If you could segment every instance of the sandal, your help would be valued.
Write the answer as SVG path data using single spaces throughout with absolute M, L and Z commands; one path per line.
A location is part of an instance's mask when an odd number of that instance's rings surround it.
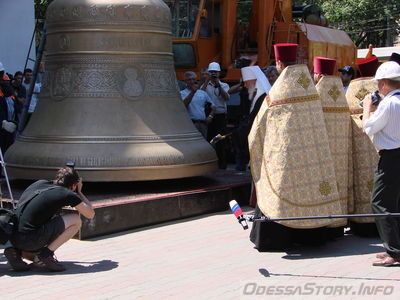
M 389 256 L 381 260 L 377 261 L 376 261 L 371 265 L 376 266 L 388 267 L 395 266 L 400 266 L 400 258 L 394 258 Z
M 389 257 L 388 253 L 384 252 L 380 253 L 378 253 L 376 254 L 376 258 L 383 259 L 387 257 Z

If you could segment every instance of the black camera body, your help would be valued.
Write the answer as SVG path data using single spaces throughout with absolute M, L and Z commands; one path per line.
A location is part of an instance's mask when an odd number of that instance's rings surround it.
M 379 104 L 382 99 L 379 93 L 379 91 L 376 91 L 371 94 L 372 102 L 372 104 L 376 106 Z M 361 103 L 359 103 L 362 108 L 363 106 L 363 101 L 363 100 L 359 102 Z
M 243 58 L 239 59 L 236 59 L 234 62 L 234 67 L 237 68 L 241 68 L 245 67 L 250 66 L 251 62 L 251 60 Z
M 378 91 L 375 91 L 375 92 L 371 94 L 372 100 L 372 104 L 374 105 L 378 105 L 381 100 L 381 97 Z

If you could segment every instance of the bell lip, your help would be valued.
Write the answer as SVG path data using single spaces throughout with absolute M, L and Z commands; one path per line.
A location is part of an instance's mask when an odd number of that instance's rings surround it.
M 204 165 L 212 163 L 217 163 L 218 159 L 207 160 L 207 161 L 191 163 L 181 164 L 162 165 L 146 166 L 139 166 L 117 167 L 92 167 L 78 166 L 80 165 L 75 166 L 75 169 L 80 172 L 83 171 L 111 171 L 128 170 L 149 169 L 158 168 L 156 169 L 163 168 L 168 168 L 185 167 L 201 165 Z M 7 168 L 31 169 L 40 170 L 52 170 L 57 171 L 61 166 L 43 166 L 27 165 L 11 163 L 7 163 Z
M 175 179 L 200 176 L 212 173 L 218 170 L 217 160 L 211 160 L 206 162 L 188 164 L 159 166 L 128 167 L 122 168 L 113 167 L 105 168 L 83 168 L 75 167 L 85 182 L 112 182 L 141 181 L 156 180 Z M 9 177 L 13 179 L 32 180 L 36 180 L 46 178 L 52 180 L 59 167 L 41 167 L 27 166 L 11 164 L 7 164 L 7 169 Z

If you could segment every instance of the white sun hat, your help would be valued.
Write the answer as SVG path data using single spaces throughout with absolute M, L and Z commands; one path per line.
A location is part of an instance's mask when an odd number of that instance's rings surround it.
M 379 66 L 377 70 L 375 75 L 374 80 L 386 79 L 390 79 L 398 81 L 400 81 L 400 65 L 396 62 L 392 61 L 388 61 Z

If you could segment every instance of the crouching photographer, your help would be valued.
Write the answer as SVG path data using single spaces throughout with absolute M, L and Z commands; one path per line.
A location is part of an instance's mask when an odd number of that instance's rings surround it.
M 63 206 L 68 206 L 75 207 L 76 210 L 86 218 L 92 219 L 95 214 L 92 205 L 82 192 L 82 180 L 72 164 L 59 169 L 53 181 L 43 180 L 39 180 L 28 187 L 21 196 L 17 207 L 16 214 L 18 218 L 18 227 L 16 231 L 10 239 L 13 246 L 5 249 L 4 254 L 11 266 L 16 271 L 28 271 L 32 265 L 28 265 L 22 258 L 23 252 L 25 257 L 30 256 L 33 261 L 33 266 L 43 268 L 53 272 L 64 271 L 65 267 L 57 261 L 53 253 L 62 245 L 74 236 L 79 230 L 81 226 L 81 220 L 79 214 L 71 214 L 59 215 Z
M 372 209 L 374 213 L 396 213 L 400 212 L 400 134 L 399 126 L 400 122 L 400 65 L 395 62 L 385 62 L 378 69 L 374 79 L 378 81 L 378 85 L 379 93 L 385 97 L 375 106 L 371 95 L 366 96 L 363 101 L 363 124 L 364 130 L 368 135 L 372 137 L 375 147 L 379 150 L 380 158 L 377 169 L 375 173 L 374 184 L 372 194 Z M 400 219 L 392 217 L 385 217 L 375 219 L 379 234 L 383 242 L 386 252 L 377 255 L 378 260 L 372 264 L 375 266 L 391 266 L 400 262 Z

